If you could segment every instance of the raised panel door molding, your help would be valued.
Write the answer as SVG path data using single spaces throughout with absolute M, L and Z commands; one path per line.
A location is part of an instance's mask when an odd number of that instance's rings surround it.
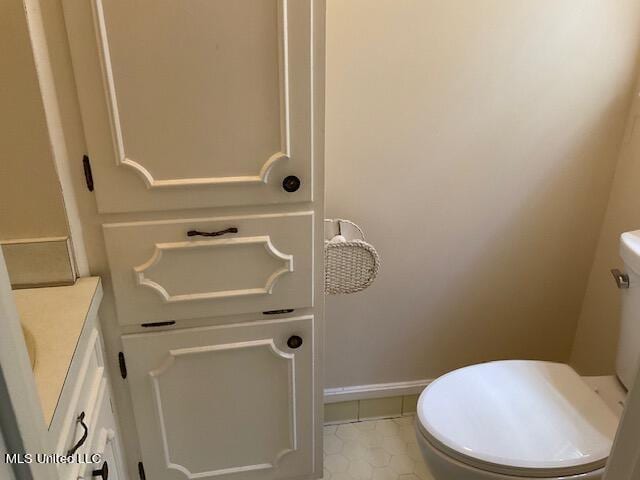
M 226 315 L 308 307 L 313 305 L 313 212 L 290 212 L 292 213 L 199 218 L 104 224 L 103 230 L 119 323 L 124 324 L 136 324 Z M 228 233 L 223 237 L 188 237 L 189 230 L 210 232 L 230 229 L 237 229 L 236 233 Z
M 295 356 L 291 353 L 286 353 L 277 348 L 272 338 L 259 340 L 186 348 L 171 350 L 162 365 L 158 368 L 149 372 L 152 384 L 154 398 L 158 416 L 162 440 L 164 458 L 167 468 L 179 471 L 189 479 L 196 479 L 243 472 L 276 468 L 283 457 L 297 449 L 296 428 L 295 424 L 296 412 L 295 385 Z M 164 411 L 160 383 L 163 376 L 182 358 L 218 352 L 243 349 L 265 349 L 277 359 L 283 362 L 288 372 L 289 382 L 288 388 L 289 422 L 289 435 L 286 444 L 279 445 L 274 443 L 269 445 L 271 451 L 268 455 L 269 461 L 264 458 L 256 463 L 239 465 L 233 467 L 214 469 L 206 471 L 194 472 L 186 465 L 178 463 L 172 460 L 172 453 L 165 423 L 166 412 Z M 231 436 L 234 432 L 228 432 Z
M 278 16 L 278 67 L 280 119 L 280 149 L 263 159 L 258 159 L 255 174 L 241 175 L 202 176 L 187 178 L 161 178 L 161 174 L 154 173 L 153 168 L 147 165 L 147 158 L 133 158 L 127 154 L 127 140 L 123 130 L 123 125 L 118 104 L 117 83 L 114 75 L 105 15 L 103 0 L 94 0 L 93 4 L 97 37 L 112 138 L 116 165 L 129 168 L 137 174 L 149 189 L 157 188 L 186 187 L 229 184 L 267 183 L 270 172 L 274 164 L 290 158 L 290 133 L 289 122 L 290 116 L 288 71 L 289 59 L 286 37 L 288 0 L 271 0 L 277 4 Z M 218 159 L 212 158 L 207 164 L 215 164 Z M 176 158 L 175 163 L 185 160 Z
M 271 294 L 276 283 L 281 276 L 294 271 L 292 255 L 283 253 L 274 247 L 270 236 L 261 236 L 211 240 L 162 243 L 156 243 L 154 253 L 148 261 L 141 265 L 133 268 L 138 285 L 147 287 L 158 293 L 165 302 L 182 302 L 218 299 L 256 295 L 264 295 Z M 226 249 L 233 250 L 233 247 L 242 247 L 249 246 L 256 247 L 266 254 L 280 261 L 281 267 L 269 274 L 263 286 L 247 286 L 243 288 L 202 292 L 170 293 L 159 278 L 153 279 L 150 271 L 164 261 L 170 263 L 169 257 L 173 257 L 174 268 L 168 267 L 167 269 L 173 275 L 181 275 L 186 280 L 193 272 L 176 273 L 180 264 L 180 252 L 200 250 L 220 249 L 224 255 Z M 254 279 L 257 273 L 247 268 L 242 271 Z M 259 278 L 253 281 L 260 282 Z
M 299 203 L 314 201 L 314 184 L 323 180 L 314 174 L 315 133 L 320 130 L 314 119 L 314 63 L 323 63 L 313 50 L 314 32 L 313 0 L 90 0 L 85 2 L 62 0 L 99 213 L 181 210 L 193 208 Z M 300 185 L 297 191 L 287 192 L 281 183 L 289 176 L 299 177 Z
M 314 328 L 312 315 L 291 318 L 263 320 L 258 318 L 242 323 L 122 335 L 122 345 L 128 368 L 128 380 L 140 442 L 140 450 L 148 478 L 156 480 L 181 480 L 227 478 L 250 480 L 275 480 L 308 476 L 313 470 L 316 407 L 314 403 Z M 295 350 L 288 347 L 287 341 L 291 335 L 299 335 L 305 342 Z

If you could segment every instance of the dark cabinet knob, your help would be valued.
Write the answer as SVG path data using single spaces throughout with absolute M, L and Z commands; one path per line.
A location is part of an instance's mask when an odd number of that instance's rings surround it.
M 292 176 L 287 176 L 283 181 L 282 183 L 283 189 L 287 192 L 291 193 L 296 191 L 300 188 L 301 184 L 301 183 L 300 179 L 296 176 L 290 175 Z
M 298 348 L 303 344 L 303 340 L 300 336 L 294 335 L 287 340 L 287 344 L 289 348 L 293 349 L 297 349 Z
M 105 461 L 100 469 L 96 470 L 93 470 L 92 475 L 92 477 L 101 477 L 102 480 L 108 480 L 108 476 L 109 472 L 108 463 Z

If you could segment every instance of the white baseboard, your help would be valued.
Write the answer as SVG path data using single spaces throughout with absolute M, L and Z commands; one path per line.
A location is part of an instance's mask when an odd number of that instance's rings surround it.
M 419 394 L 432 380 L 427 379 L 423 380 L 365 385 L 330 388 L 324 389 L 324 403 L 330 403 L 377 398 L 401 396 Z

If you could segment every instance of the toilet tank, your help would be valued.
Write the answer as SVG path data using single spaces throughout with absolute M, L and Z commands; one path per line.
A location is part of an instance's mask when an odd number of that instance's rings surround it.
M 621 288 L 621 323 L 616 365 L 616 372 L 618 377 L 628 390 L 630 390 L 636 378 L 640 364 L 640 230 L 626 232 L 621 235 L 620 242 L 620 255 L 624 263 L 625 272 L 629 279 L 629 288 Z

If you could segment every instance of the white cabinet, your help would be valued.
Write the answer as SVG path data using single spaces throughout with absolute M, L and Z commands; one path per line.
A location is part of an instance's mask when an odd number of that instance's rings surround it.
M 103 228 L 119 319 L 120 324 L 137 324 L 214 316 L 308 307 L 313 305 L 313 227 L 314 213 L 308 211 L 285 214 L 273 214 L 106 224 Z
M 86 451 L 91 461 L 95 458 L 95 462 L 82 464 L 79 471 L 78 479 L 89 480 L 93 478 L 99 480 L 125 480 L 125 471 L 118 431 L 112 408 L 109 390 L 105 381 L 102 386 L 97 404 L 96 414 L 94 420 L 91 424 L 91 434 L 88 440 L 89 445 Z
M 127 480 L 126 469 L 120 443 L 120 433 L 112 407 L 110 384 L 105 369 L 106 362 L 102 346 L 102 338 L 96 315 L 99 301 L 92 302 L 86 315 L 67 373 L 47 434 L 47 442 L 50 446 L 50 452 L 62 456 L 71 455 L 74 461 L 69 463 L 56 463 L 60 480 L 70 480 L 100 478 L 92 475 L 94 470 L 100 470 L 106 460 L 109 472 L 108 476 L 109 480 Z M 102 457 L 96 464 L 86 463 L 92 453 Z M 99 286 L 97 296 L 101 298 L 102 293 Z
M 69 370 L 70 374 L 67 378 L 60 396 L 60 400 L 49 428 L 49 433 L 55 446 L 55 452 L 62 455 L 72 452 L 80 454 L 86 453 L 95 431 L 102 396 L 108 394 L 107 381 L 105 376 L 104 363 L 99 331 L 93 324 L 95 320 L 90 320 L 85 327 L 86 331 L 80 339 Z M 60 475 L 64 480 L 76 478 L 79 466 L 75 464 L 59 464 Z
M 147 478 L 158 480 L 210 479 L 214 478 L 273 479 L 307 475 L 313 472 L 313 450 L 315 419 L 313 404 L 314 375 L 313 362 L 313 316 L 288 319 L 128 335 L 122 336 L 136 420 Z
M 129 376 L 114 387 L 130 390 L 136 427 L 123 424 L 128 440 L 137 438 L 142 459 L 131 441 L 130 467 L 142 460 L 148 480 L 164 480 L 223 477 L 246 479 L 312 478 L 321 475 L 321 358 L 319 341 L 323 316 L 323 250 L 324 0 L 62 0 L 96 201 L 81 212 L 92 270 L 110 279 L 102 320 L 122 336 L 110 335 L 109 352 L 124 350 Z M 85 188 L 79 158 L 71 166 L 78 188 Z M 148 328 L 174 322 L 176 327 L 151 333 Z M 291 335 L 304 339 L 297 349 L 286 344 Z M 262 312 L 280 311 L 279 320 Z
M 100 212 L 166 210 L 199 207 L 300 202 L 312 200 L 312 0 L 92 0 L 84 2 L 65 0 L 64 5 L 99 207 Z M 295 192 L 286 192 L 281 185 L 287 176 L 296 176 L 302 184 Z

